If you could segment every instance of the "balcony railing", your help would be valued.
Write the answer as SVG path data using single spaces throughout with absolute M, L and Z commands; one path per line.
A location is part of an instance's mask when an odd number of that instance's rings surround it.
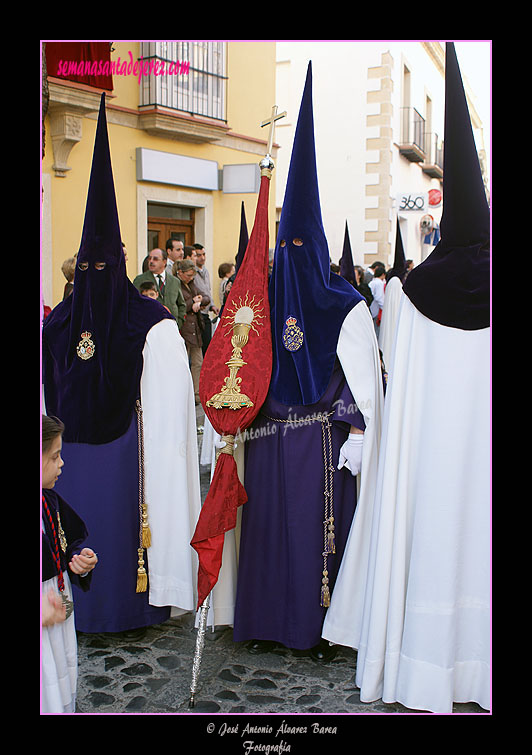
M 412 162 L 423 162 L 425 159 L 425 121 L 416 109 L 411 107 L 401 108 L 401 131 L 399 149 L 400 153 Z
M 427 133 L 425 136 L 425 142 L 427 149 L 425 160 L 422 166 L 422 170 L 431 177 L 438 178 L 443 178 L 443 143 L 439 138 L 437 133 Z
M 140 90 L 140 107 L 159 106 L 169 109 L 222 121 L 226 121 L 226 46 L 224 42 L 190 42 L 186 41 L 168 42 L 141 42 L 141 53 L 143 61 L 150 61 L 153 73 L 142 79 Z

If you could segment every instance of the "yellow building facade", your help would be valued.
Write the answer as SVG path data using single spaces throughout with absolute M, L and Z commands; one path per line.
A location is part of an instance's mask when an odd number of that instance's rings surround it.
M 266 152 L 269 130 L 259 124 L 270 117 L 275 100 L 275 42 L 111 42 L 108 70 L 114 70 L 111 91 L 107 90 L 106 107 L 111 156 L 121 233 L 127 252 L 127 272 L 131 281 L 142 269 L 142 262 L 152 248 L 164 246 L 168 237 L 179 238 L 186 244 L 199 242 L 205 246 L 215 303 L 219 303 L 218 265 L 234 261 L 238 248 L 242 201 L 245 209 L 249 234 L 253 225 L 260 178 L 258 163 Z M 81 238 L 98 113 L 102 87 L 63 78 L 68 62 L 74 71 L 76 62 L 67 58 L 58 64 L 56 47 L 52 66 L 46 57 L 48 86 L 44 122 L 44 154 L 42 165 L 41 275 L 44 304 L 53 307 L 62 300 L 66 280 L 61 270 L 62 263 L 78 251 Z M 270 190 L 270 248 L 275 244 L 275 169 Z

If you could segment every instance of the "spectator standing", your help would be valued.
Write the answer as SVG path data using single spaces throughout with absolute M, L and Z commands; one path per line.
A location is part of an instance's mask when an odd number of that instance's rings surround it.
M 172 276 L 172 270 L 174 263 L 180 259 L 183 259 L 184 250 L 184 246 L 182 241 L 175 239 L 171 238 L 166 241 L 167 263 L 167 273 Z
M 229 279 L 235 272 L 235 265 L 232 263 L 226 263 L 221 263 L 218 269 L 218 273 L 220 280 L 220 288 L 219 292 L 220 298 L 220 302 L 223 303 L 224 299 L 225 288 Z
M 368 283 L 365 282 L 365 272 L 363 267 L 357 265 L 354 269 L 355 273 L 355 287 L 364 297 L 369 308 L 373 300 L 373 296 L 369 287 Z
M 384 267 L 384 263 L 380 261 L 375 261 L 365 270 L 364 277 L 364 282 L 368 284 L 373 278 L 375 269 L 378 265 Z
M 212 335 L 212 323 L 208 312 L 213 312 L 216 316 L 219 311 L 215 306 L 213 301 L 211 284 L 209 272 L 205 264 L 206 260 L 206 251 L 203 245 L 197 243 L 193 245 L 196 250 L 196 274 L 194 282 L 198 290 L 205 296 L 209 298 L 209 304 L 201 307 L 200 312 L 203 321 L 202 342 L 203 344 L 202 349 L 204 355 L 210 342 Z
M 66 278 L 66 282 L 63 295 L 63 300 L 67 298 L 72 292 L 74 283 L 74 278 L 76 263 L 77 253 L 71 257 L 65 260 L 61 266 L 61 270 Z
M 141 295 L 158 301 L 159 294 L 157 286 L 154 282 L 146 281 L 141 283 L 139 288 Z M 167 311 L 171 311 L 164 305 L 163 305 Z
M 188 246 L 188 245 L 184 247 L 183 259 L 186 259 L 191 258 L 195 265 L 196 263 L 197 252 L 194 246 Z
M 155 282 L 158 288 L 158 301 L 162 303 L 168 309 L 175 319 L 180 329 L 183 325 L 185 313 L 185 303 L 179 282 L 175 280 L 175 277 L 167 273 L 167 255 L 166 250 L 158 249 L 153 249 L 148 258 L 148 271 L 139 275 L 134 279 L 133 283 L 140 292 L 140 285 L 147 281 Z
M 196 267 L 191 259 L 184 259 L 175 263 L 176 275 L 180 282 L 185 302 L 186 314 L 184 323 L 180 330 L 182 336 L 185 342 L 190 364 L 196 405 L 200 403 L 199 392 L 199 380 L 203 357 L 202 327 L 203 323 L 200 311 L 201 306 L 206 306 L 209 301 L 208 297 L 202 295 L 193 282 L 196 275 Z

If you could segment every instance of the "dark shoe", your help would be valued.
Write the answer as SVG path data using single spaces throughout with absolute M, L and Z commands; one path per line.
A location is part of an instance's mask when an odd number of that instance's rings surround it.
M 293 656 L 298 657 L 309 657 L 311 650 L 312 649 L 299 649 L 291 648 L 291 652 Z
M 135 642 L 141 640 L 146 635 L 147 631 L 147 627 L 143 627 L 135 629 L 129 630 L 118 633 L 119 637 L 126 640 Z
M 253 640 L 248 644 L 247 649 L 250 654 L 261 654 L 269 652 L 279 645 L 276 641 L 262 640 Z
M 310 649 L 310 655 L 317 663 L 327 663 L 333 660 L 337 653 L 338 649 L 338 645 L 330 645 L 328 641 L 322 639 L 319 644 Z

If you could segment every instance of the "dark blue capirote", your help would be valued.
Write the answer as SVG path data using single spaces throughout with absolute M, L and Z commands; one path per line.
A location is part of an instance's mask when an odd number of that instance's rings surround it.
M 312 94 L 312 69 L 309 63 L 294 140 L 285 194 L 278 231 L 269 294 L 272 329 L 273 363 L 270 391 L 275 399 L 284 404 L 307 405 L 318 401 L 327 388 L 334 368 L 339 333 L 346 316 L 364 298 L 346 280 L 330 271 L 330 255 L 322 221 L 318 185 L 315 149 Z

